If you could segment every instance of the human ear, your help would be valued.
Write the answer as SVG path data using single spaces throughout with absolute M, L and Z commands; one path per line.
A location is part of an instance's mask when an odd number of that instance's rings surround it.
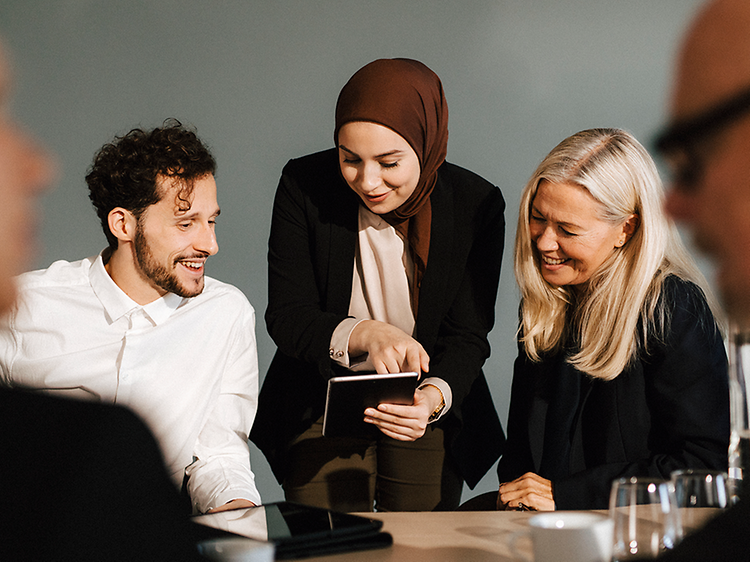
M 137 224 L 137 220 L 131 212 L 121 207 L 116 207 L 109 212 L 108 217 L 108 225 L 111 232 L 120 242 L 131 242 L 134 240 Z
M 617 247 L 622 247 L 632 236 L 636 232 L 640 222 L 639 216 L 635 214 L 631 214 L 622 225 L 622 231 L 617 243 Z

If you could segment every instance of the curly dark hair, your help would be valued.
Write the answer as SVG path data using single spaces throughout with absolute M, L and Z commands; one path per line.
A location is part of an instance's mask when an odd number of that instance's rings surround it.
M 216 162 L 206 145 L 199 139 L 194 131 L 184 127 L 177 119 L 166 119 L 162 126 L 149 131 L 137 128 L 103 146 L 95 156 L 86 176 L 90 199 L 94 206 L 109 244 L 113 250 L 117 248 L 118 240 L 111 232 L 108 223 L 108 215 L 113 208 L 121 207 L 131 212 L 138 220 L 148 206 L 159 202 L 164 194 L 157 186 L 159 176 L 178 179 L 182 186 L 177 195 L 178 204 L 186 208 L 190 207 L 190 199 L 195 180 L 215 173 Z

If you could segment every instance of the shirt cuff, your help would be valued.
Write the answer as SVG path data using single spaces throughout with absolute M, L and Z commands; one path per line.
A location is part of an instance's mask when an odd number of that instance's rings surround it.
M 262 501 L 257 491 L 258 490 L 230 490 L 222 493 L 213 498 L 211 502 L 202 507 L 202 510 L 195 509 L 194 514 L 205 514 L 210 510 L 224 505 L 233 500 L 244 499 L 250 501 L 256 506 L 262 505 Z
M 354 370 L 358 370 L 369 365 L 369 356 L 365 354 L 351 359 L 348 353 L 349 341 L 352 332 L 359 323 L 365 320 L 351 317 L 347 317 L 337 326 L 332 335 L 329 348 L 329 355 L 332 361 L 348 369 Z
M 442 379 L 435 377 L 430 377 L 421 381 L 418 388 L 422 388 L 427 385 L 432 385 L 438 388 L 442 394 L 445 402 L 445 406 L 440 414 L 431 423 L 440 419 L 448 412 L 452 404 L 452 392 L 448 383 Z
M 223 506 L 230 501 L 237 499 L 245 499 L 255 504 L 256 506 L 261 505 L 262 501 L 253 479 L 252 481 L 239 483 L 239 486 L 234 486 L 230 487 L 229 483 L 221 483 L 214 488 L 222 487 L 222 490 L 207 490 L 211 495 L 207 496 L 204 490 L 192 490 L 188 489 L 193 505 L 193 515 L 205 514 L 211 509 Z

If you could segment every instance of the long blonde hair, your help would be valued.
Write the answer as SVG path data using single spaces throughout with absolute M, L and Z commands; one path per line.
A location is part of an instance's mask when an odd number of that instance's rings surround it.
M 616 378 L 636 356 L 639 346 L 639 333 L 662 335 L 669 315 L 659 300 L 665 278 L 672 275 L 694 282 L 708 294 L 705 280 L 682 243 L 674 224 L 663 212 L 664 191 L 655 164 L 643 146 L 630 133 L 617 129 L 590 129 L 572 135 L 555 147 L 541 163 L 526 185 L 522 193 L 515 245 L 515 273 L 521 294 L 521 322 L 518 334 L 528 356 L 535 361 L 541 360 L 542 354 L 559 351 L 566 344 L 575 344 L 575 353 L 568 358 L 570 364 L 592 377 L 608 380 Z M 635 214 L 639 219 L 636 230 L 624 246 L 615 250 L 592 276 L 582 292 L 569 286 L 554 286 L 545 281 L 541 273 L 538 253 L 531 239 L 529 222 L 531 206 L 542 179 L 552 183 L 567 183 L 583 187 L 601 204 L 600 219 L 619 225 Z

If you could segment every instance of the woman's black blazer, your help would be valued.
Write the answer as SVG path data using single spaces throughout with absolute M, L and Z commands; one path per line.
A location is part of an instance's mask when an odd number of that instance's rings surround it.
M 358 227 L 359 198 L 340 177 L 337 151 L 332 149 L 290 161 L 284 168 L 275 199 L 269 243 L 269 302 L 265 317 L 268 330 L 278 349 L 264 380 L 251 439 L 265 454 L 280 482 L 285 474 L 285 451 L 290 442 L 323 414 L 327 380 L 336 373 L 328 351 L 333 330 L 348 314 Z M 438 422 L 446 432 L 448 449 L 467 483 L 473 487 L 501 454 L 505 438 L 481 367 L 491 352 L 487 336 L 494 323 L 494 313 L 504 242 L 504 201 L 499 189 L 473 173 L 446 162 L 439 168 L 437 182 L 431 195 L 432 225 L 428 263 L 421 285 L 415 336 L 430 356 L 430 376 L 442 378 L 452 387 L 453 408 Z
M 671 276 L 666 279 L 662 295 L 671 313 L 665 337 L 650 336 L 649 346 L 617 377 L 610 381 L 597 379 L 583 385 L 581 395 L 568 400 L 579 412 L 576 419 L 569 416 L 572 412 L 553 411 L 553 402 L 568 399 L 557 382 L 559 377 L 585 376 L 567 364 L 563 352 L 536 363 L 530 361 L 520 345 L 514 373 L 508 422 L 508 439 L 503 457 L 498 464 L 499 482 L 508 482 L 527 472 L 534 472 L 551 480 L 557 509 L 607 509 L 611 481 L 619 477 L 644 476 L 669 479 L 672 470 L 684 468 L 727 469 L 729 437 L 729 407 L 727 361 L 722 338 L 702 291 L 693 283 Z M 554 431 L 564 424 L 571 429 L 570 439 L 569 466 L 559 478 L 542 472 L 546 432 Z

